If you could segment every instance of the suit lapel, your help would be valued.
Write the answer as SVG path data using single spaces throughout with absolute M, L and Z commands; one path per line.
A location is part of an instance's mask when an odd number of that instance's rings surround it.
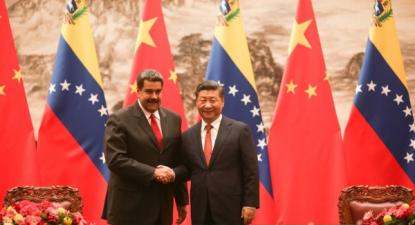
M 134 107 L 133 108 L 135 117 L 136 116 L 139 126 L 143 129 L 145 134 L 149 137 L 151 141 L 154 144 L 155 148 L 153 149 L 159 151 L 158 143 L 153 131 L 151 128 L 147 118 L 146 117 L 144 113 L 138 103 L 135 103 Z
M 162 135 L 162 148 L 165 149 L 167 148 L 167 144 L 168 144 L 166 141 L 167 139 L 163 137 L 168 137 L 169 127 L 167 116 L 167 115 L 164 110 L 160 108 L 159 110 L 160 120 L 161 129 Z
M 216 139 L 213 149 L 211 159 L 209 165 L 209 167 L 213 167 L 212 166 L 220 153 L 222 150 L 223 152 L 223 144 L 227 138 L 231 130 L 232 123 L 230 123 L 228 119 L 224 116 L 223 116 L 221 121 Z

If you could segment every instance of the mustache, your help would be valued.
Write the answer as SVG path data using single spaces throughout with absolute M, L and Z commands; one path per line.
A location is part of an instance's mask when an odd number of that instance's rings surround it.
M 161 101 L 158 99 L 147 99 L 146 102 L 149 103 L 158 103 Z

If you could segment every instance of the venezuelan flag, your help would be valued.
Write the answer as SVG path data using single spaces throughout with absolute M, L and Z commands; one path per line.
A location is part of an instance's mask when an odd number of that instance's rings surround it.
M 67 3 L 66 12 L 66 22 L 62 27 L 53 74 L 50 83 L 48 91 L 48 98 L 40 128 L 39 135 L 38 152 L 41 164 L 41 179 L 42 185 L 69 185 L 80 189 L 84 205 L 84 214 L 87 220 L 98 223 L 102 211 L 107 181 L 109 174 L 103 155 L 103 141 L 105 124 L 108 115 L 96 53 L 91 27 L 89 23 L 88 6 L 85 1 L 78 1 L 72 0 Z
M 261 115 L 254 76 L 250 59 L 249 51 L 240 11 L 238 0 L 222 0 L 219 7 L 220 11 L 218 22 L 215 28 L 211 54 L 206 74 L 206 80 L 215 80 L 224 86 L 225 94 L 225 106 L 223 110 L 223 114 L 229 117 L 243 122 L 249 125 L 252 131 L 254 140 L 257 145 L 257 153 L 260 172 L 260 208 L 257 213 L 254 223 L 265 224 L 270 224 L 275 223 L 273 195 L 272 190 L 272 184 L 269 169 L 268 151 L 265 130 Z
M 415 148 L 415 126 L 408 91 L 408 87 L 397 35 L 391 1 L 385 0 L 381 1 L 374 1 L 372 24 L 370 28 L 369 38 L 359 80 L 356 89 L 356 94 L 347 126 L 344 139 L 347 173 L 350 184 L 384 185 L 393 184 L 399 184 L 414 188 L 415 172 L 414 152 Z

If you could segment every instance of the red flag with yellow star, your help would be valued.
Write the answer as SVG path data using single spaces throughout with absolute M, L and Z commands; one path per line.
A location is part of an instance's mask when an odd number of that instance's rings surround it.
M 277 210 L 277 223 L 288 224 L 331 224 L 338 223 L 337 204 L 339 194 L 345 183 L 345 174 L 341 140 L 341 132 L 335 110 L 319 38 L 316 21 L 314 15 L 311 0 L 300 0 L 293 26 L 289 48 L 289 54 L 270 131 L 269 144 L 268 143 L 272 179 Z
M 130 76 L 128 92 L 124 100 L 124 106 L 127 106 L 133 103 L 137 100 L 136 90 L 137 90 L 136 82 L 137 76 L 140 72 L 146 69 L 154 69 L 160 72 L 163 76 L 164 80 L 162 100 L 162 106 L 166 107 L 181 115 L 183 123 L 182 125 L 182 129 L 187 129 L 187 125 L 183 108 L 182 99 L 180 95 L 178 79 L 175 71 L 175 67 L 171 53 L 167 34 L 163 17 L 160 0 L 147 0 L 144 5 L 140 22 L 132 71 Z
M 137 88 L 136 84 L 137 76 L 140 72 L 146 69 L 154 69 L 158 71 L 162 74 L 164 80 L 161 105 L 174 111 L 180 115 L 182 119 L 182 130 L 186 130 L 187 126 L 182 99 L 180 94 L 179 85 L 171 52 L 163 16 L 160 0 L 146 0 L 143 9 L 141 16 L 136 46 L 136 50 L 133 63 L 133 67 L 130 75 L 129 86 L 124 102 L 124 107 L 130 105 L 136 101 L 137 101 Z M 183 224 L 190 224 L 190 215 L 189 213 Z M 174 210 L 174 221 L 176 220 L 178 211 Z M 187 207 L 187 211 L 190 212 L 190 207 Z
M 17 57 L 6 7 L 4 0 L 0 0 L 0 95 L 0 175 L 1 179 L 0 186 L 0 199 L 2 200 L 8 189 L 15 186 L 26 185 L 38 185 L 38 175 L 37 162 L 35 154 L 35 142 L 32 123 L 29 112 L 24 89 L 22 77 Z

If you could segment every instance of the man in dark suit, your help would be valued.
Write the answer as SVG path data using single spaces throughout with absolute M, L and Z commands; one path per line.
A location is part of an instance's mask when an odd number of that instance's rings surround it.
M 202 120 L 184 133 L 182 137 L 183 160 L 187 163 L 177 171 L 176 176 L 185 180 L 190 177 L 191 183 L 191 216 L 193 225 L 210 224 L 227 225 L 250 224 L 254 218 L 256 210 L 259 206 L 259 175 L 256 151 L 250 129 L 246 124 L 226 117 L 221 114 L 224 104 L 223 88 L 215 81 L 205 81 L 197 86 L 196 95 L 196 104 Z
M 184 183 L 174 182 L 175 176 L 174 167 L 178 166 L 181 142 L 181 119 L 176 113 L 160 107 L 160 96 L 163 84 L 162 76 L 156 70 L 145 70 L 139 76 L 137 83 L 138 102 L 133 105 L 118 111 L 111 115 L 106 125 L 105 136 L 105 158 L 110 171 L 110 176 L 103 214 L 103 218 L 113 225 L 126 225 L 145 224 L 172 225 L 173 195 L 177 204 L 179 217 L 177 222 L 181 223 L 186 217 L 186 211 L 185 207 L 188 203 L 187 189 Z

